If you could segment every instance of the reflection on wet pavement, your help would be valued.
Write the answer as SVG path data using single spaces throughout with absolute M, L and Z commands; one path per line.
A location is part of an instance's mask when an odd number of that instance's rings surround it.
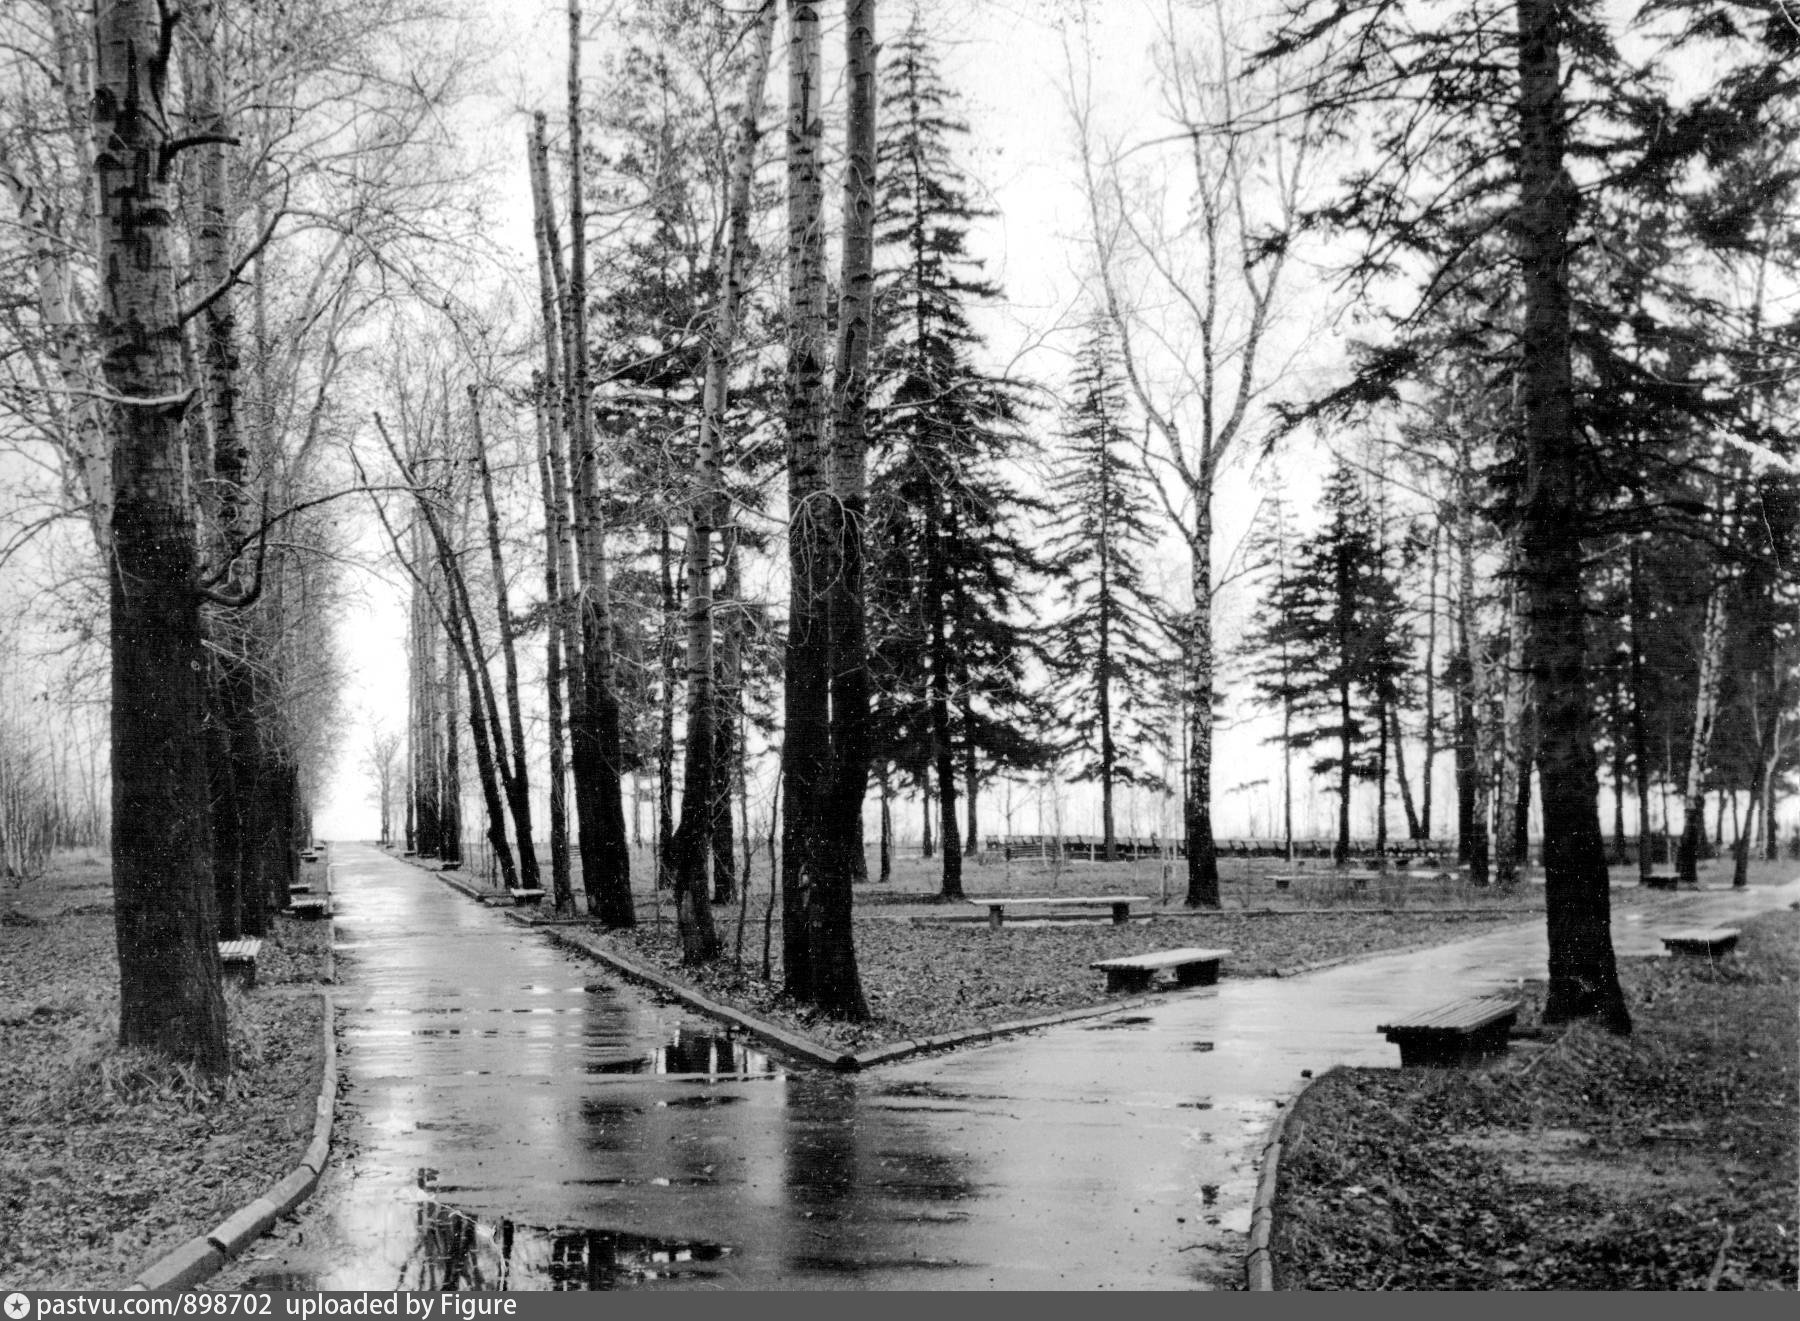
M 1208 1288 L 1239 1278 L 1261 1143 L 1270 1122 L 1307 1073 L 1338 1063 L 1394 1064 L 1374 1026 L 1389 1007 L 1505 984 L 1543 969 L 1542 926 L 1514 928 L 1424 953 L 1388 956 L 1289 980 L 1242 979 L 1168 995 L 1119 1018 L 1028 1035 L 952 1056 L 923 1057 L 857 1077 L 794 1069 L 746 1038 L 636 989 L 596 978 L 594 968 L 417 870 L 366 847 L 339 846 L 338 884 L 340 1096 L 330 1170 L 299 1224 L 221 1281 L 251 1287 L 454 1290 L 668 1288 Z

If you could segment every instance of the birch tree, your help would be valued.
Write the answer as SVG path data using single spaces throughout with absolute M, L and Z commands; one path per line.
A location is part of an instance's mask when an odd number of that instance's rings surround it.
M 218 950 L 204 728 L 204 658 L 195 507 L 189 493 L 184 423 L 194 397 L 183 370 L 175 218 L 180 213 L 170 169 L 178 152 L 168 103 L 173 15 L 150 0 L 97 0 L 94 13 L 93 158 L 98 188 L 100 285 L 97 320 L 103 378 L 109 394 L 105 422 L 113 458 L 112 556 L 109 564 L 112 683 L 113 870 L 121 1004 L 120 1039 L 192 1064 L 205 1075 L 223 1075 L 230 1067 Z
M 1169 12 L 1158 38 L 1156 88 L 1168 128 L 1152 135 L 1156 144 L 1105 140 L 1087 77 L 1070 55 L 1068 96 L 1087 201 L 1095 283 L 1120 345 L 1127 382 L 1157 441 L 1150 454 L 1163 506 L 1188 546 L 1191 602 L 1181 639 L 1188 740 L 1183 814 L 1187 846 L 1187 906 L 1217 908 L 1221 899 L 1212 818 L 1213 721 L 1218 679 L 1214 630 L 1214 498 L 1223 472 L 1249 445 L 1266 391 L 1281 372 L 1267 341 L 1280 306 L 1288 243 L 1311 153 L 1307 120 L 1246 129 L 1245 104 L 1281 101 L 1279 70 L 1250 71 L 1236 50 L 1236 21 L 1225 0 L 1211 0 L 1204 12 L 1205 34 L 1186 32 Z
M 775 18 L 774 0 L 764 0 L 754 19 L 741 119 L 732 163 L 724 246 L 718 257 L 719 291 L 704 354 L 704 396 L 689 499 L 687 637 L 687 728 L 682 820 L 674 836 L 674 872 L 678 923 L 686 962 L 706 962 L 718 956 L 718 940 L 712 925 L 706 870 L 714 851 L 715 818 L 721 807 L 729 813 L 730 798 L 719 790 L 727 768 L 717 763 L 720 706 L 714 686 L 713 532 L 730 527 L 730 498 L 723 478 L 726 451 L 725 409 L 739 309 L 749 257 L 750 198 Z

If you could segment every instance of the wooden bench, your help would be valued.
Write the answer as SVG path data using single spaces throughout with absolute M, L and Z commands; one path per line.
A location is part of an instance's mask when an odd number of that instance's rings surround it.
M 237 981 L 246 989 L 253 989 L 256 984 L 256 961 L 262 943 L 261 939 L 252 936 L 217 943 L 225 978 Z
M 539 905 L 542 901 L 546 892 L 538 888 L 520 888 L 511 890 L 503 889 L 482 892 L 476 895 L 477 901 L 487 907 L 509 907 L 523 905 Z
M 302 862 L 310 863 L 318 861 L 319 857 L 317 852 L 309 849 L 301 852 L 300 857 Z
M 329 901 L 326 897 L 308 896 L 304 895 L 290 899 L 289 912 L 295 917 L 313 920 L 329 916 Z
M 1128 922 L 1130 905 L 1135 902 L 1147 902 L 1148 896 L 1126 895 L 1120 896 L 1049 897 L 1013 897 L 974 899 L 967 902 L 987 908 L 989 928 L 998 930 L 1003 924 L 1005 910 L 1009 907 L 1110 907 L 1114 925 Z
M 1678 888 L 1679 876 L 1671 874 L 1653 874 L 1641 879 L 1642 885 L 1654 890 L 1672 891 Z
M 1457 1000 L 1409 1017 L 1377 1026 L 1387 1039 L 1400 1047 L 1402 1067 L 1422 1065 L 1441 1066 L 1455 1065 L 1506 1052 L 1508 1034 L 1520 1009 L 1519 1002 L 1504 997 L 1476 996 Z
M 1089 966 L 1106 974 L 1108 991 L 1147 989 L 1157 971 L 1165 969 L 1173 970 L 1176 985 L 1184 987 L 1211 985 L 1217 982 L 1221 960 L 1231 952 L 1226 949 L 1182 948 L 1092 962 Z
M 1689 929 L 1667 933 L 1660 937 L 1667 953 L 1685 955 L 1704 955 L 1715 958 L 1731 951 L 1737 943 L 1740 931 L 1733 928 Z

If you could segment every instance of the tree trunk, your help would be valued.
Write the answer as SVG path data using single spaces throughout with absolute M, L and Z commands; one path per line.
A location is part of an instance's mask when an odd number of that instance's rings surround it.
M 787 149 L 786 153 L 788 290 L 786 420 L 788 467 L 790 611 L 784 680 L 784 734 L 782 752 L 782 900 L 784 985 L 791 996 L 806 1001 L 815 982 L 809 929 L 815 885 L 825 861 L 821 854 L 821 802 L 830 768 L 829 615 L 824 596 L 835 569 L 823 506 L 829 501 L 829 458 L 826 447 L 826 283 L 824 267 L 821 160 L 823 97 L 818 5 L 789 0 Z
M 1429 838 L 1422 819 L 1415 807 L 1414 797 L 1407 774 L 1402 733 L 1397 706 L 1391 692 L 1387 704 L 1388 717 L 1391 729 L 1391 744 L 1394 767 L 1394 776 L 1399 788 L 1409 839 L 1416 842 Z
M 535 849 L 524 728 L 520 701 L 516 648 L 501 546 L 499 517 L 480 412 L 479 391 L 472 384 L 467 390 L 473 434 L 472 439 L 485 510 L 490 564 L 494 582 L 497 628 L 501 644 L 512 768 L 506 787 L 509 807 L 517 835 L 522 889 L 541 889 L 541 877 Z
M 893 833 L 892 816 L 892 793 L 889 769 L 884 761 L 879 773 L 880 811 L 878 881 L 882 884 L 890 883 L 892 876 Z
M 534 373 L 533 391 L 535 411 L 539 479 L 545 513 L 546 670 L 547 736 L 550 781 L 548 794 L 552 900 L 557 916 L 570 917 L 574 912 L 568 837 L 566 744 L 564 734 L 564 690 L 562 542 L 561 531 L 566 515 L 559 501 L 552 470 L 548 434 L 554 424 L 545 416 L 554 408 L 553 388 L 542 373 Z
M 604 512 L 599 491 L 599 459 L 593 435 L 593 411 L 588 352 L 586 228 L 581 97 L 581 12 L 579 0 L 568 0 L 569 55 L 568 80 L 571 240 L 568 288 L 563 317 L 570 404 L 568 415 L 572 462 L 577 463 L 578 539 L 582 579 L 580 623 L 582 695 L 572 733 L 584 887 L 591 911 L 608 929 L 630 928 L 637 922 L 630 884 L 630 858 L 623 813 L 620 714 L 616 688 Z
M 1346 866 L 1350 856 L 1352 832 L 1351 811 L 1351 796 L 1353 784 L 1353 768 L 1354 742 L 1352 736 L 1352 689 L 1347 677 L 1340 680 L 1337 693 L 1339 720 L 1338 817 L 1336 841 L 1333 852 L 1335 864 L 1340 867 Z
M 1427 842 L 1431 838 L 1434 792 L 1433 781 L 1437 754 L 1439 750 L 1438 736 L 1436 655 L 1440 598 L 1438 590 L 1440 548 L 1443 529 L 1441 521 L 1433 524 L 1430 547 L 1429 586 L 1427 596 L 1427 632 L 1423 662 L 1424 720 L 1422 735 L 1424 750 L 1421 770 L 1419 815 L 1415 839 Z
M 868 1016 L 853 946 L 852 882 L 867 879 L 862 816 L 871 758 L 870 687 L 866 640 L 864 532 L 867 520 L 867 445 L 868 369 L 874 329 L 874 249 L 877 75 L 876 0 L 847 0 L 845 13 L 846 163 L 830 459 L 831 501 L 827 507 L 837 548 L 836 572 L 826 594 L 830 625 L 831 766 L 820 821 L 830 862 L 812 889 L 812 1002 L 836 1018 L 861 1019 Z
M 1642 578 L 1639 543 L 1635 538 L 1630 547 L 1628 560 L 1630 612 L 1629 694 L 1632 755 L 1638 811 L 1638 868 L 1640 883 L 1647 883 L 1654 869 L 1654 837 L 1650 823 L 1650 755 L 1645 716 L 1642 631 L 1649 612 L 1648 592 Z
M 1491 763 L 1484 731 L 1486 726 L 1487 679 L 1485 658 L 1481 655 L 1479 628 L 1476 616 L 1474 522 L 1471 493 L 1466 489 L 1473 476 L 1464 468 L 1459 474 L 1457 555 L 1459 563 L 1456 639 L 1459 663 L 1457 763 L 1459 774 L 1459 854 L 1469 867 L 1471 885 L 1486 886 L 1491 878 L 1488 824 Z
M 1194 531 L 1190 541 L 1190 569 L 1193 604 L 1186 659 L 1189 667 L 1189 771 L 1184 814 L 1187 844 L 1187 877 L 1186 907 L 1220 908 L 1219 879 L 1211 815 L 1213 713 L 1215 678 L 1211 575 L 1212 495 L 1213 472 L 1208 467 L 1202 474 L 1195 495 Z
M 460 761 L 460 707 L 457 692 L 457 662 L 446 644 L 443 657 L 442 690 L 443 725 L 441 740 L 441 762 L 437 770 L 438 795 L 437 814 L 437 855 L 445 864 L 460 865 L 465 861 L 462 836 Z M 434 643 L 432 655 L 438 654 Z
M 929 860 L 934 856 L 933 805 L 933 794 L 931 780 L 930 760 L 920 768 L 919 778 L 922 814 L 921 821 L 921 859 Z
M 197 356 L 205 397 L 212 463 L 206 504 L 214 517 L 212 544 L 226 598 L 241 598 L 249 585 L 238 568 L 245 535 L 245 505 L 250 476 L 249 450 L 239 416 L 239 359 L 235 300 L 229 289 L 233 253 L 226 139 L 231 129 L 225 111 L 217 6 L 204 0 L 193 9 L 195 35 L 186 64 L 188 133 L 217 139 L 198 146 L 198 210 L 193 247 L 198 285 L 212 299 L 196 319 Z M 210 621 L 212 668 L 211 696 L 214 878 L 218 901 L 221 939 L 267 934 L 267 905 L 258 887 L 248 883 L 246 842 L 249 788 L 259 745 L 254 704 L 249 632 L 235 610 L 215 611 Z
M 1511 601 L 1499 737 L 1499 774 L 1495 792 L 1495 832 L 1493 838 L 1494 881 L 1506 887 L 1517 883 L 1520 863 L 1514 819 L 1521 783 L 1528 771 L 1525 730 L 1529 677 L 1525 669 L 1528 630 L 1522 593 L 1515 589 Z M 1522 552 L 1514 546 L 1515 565 Z
M 724 589 L 727 613 L 722 624 L 722 641 L 718 672 L 714 800 L 712 815 L 713 899 L 720 904 L 733 901 L 739 879 L 734 842 L 732 799 L 734 788 L 744 783 L 743 747 L 740 735 L 744 712 L 742 692 L 744 618 L 742 600 L 743 590 L 736 530 L 726 531 Z M 746 849 L 751 844 L 746 834 Z
M 783 910 L 785 983 L 789 993 L 837 1018 L 866 1017 L 851 932 L 851 883 L 861 844 L 861 810 L 869 763 L 868 696 L 862 601 L 866 378 L 872 292 L 874 52 L 872 0 L 852 0 L 846 19 L 849 142 L 834 427 L 827 441 L 826 292 L 822 228 L 822 94 L 818 5 L 790 0 L 788 168 L 789 327 L 787 401 L 789 508 L 790 618 L 785 689 Z
M 1549 986 L 1543 1017 L 1549 1023 L 1594 1017 L 1615 1033 L 1628 1033 L 1632 1024 L 1618 980 L 1610 929 L 1610 898 L 1598 809 L 1598 781 L 1589 710 L 1581 533 L 1584 523 L 1580 474 L 1584 456 L 1574 428 L 1568 243 L 1575 219 L 1576 188 L 1567 171 L 1560 42 L 1562 16 L 1557 0 L 1517 0 L 1519 83 L 1519 200 L 1515 224 L 1521 256 L 1523 317 L 1520 382 L 1523 428 L 1524 487 L 1520 519 L 1520 578 L 1526 604 L 1527 662 L 1541 729 L 1538 756 L 1543 803 Z
M 748 262 L 750 193 L 774 16 L 773 0 L 767 0 L 757 18 L 743 111 L 728 186 L 727 236 L 721 261 L 722 280 L 705 349 L 702 415 L 694 465 L 688 520 L 687 685 L 686 753 L 682 819 L 674 838 L 673 879 L 684 962 L 694 964 L 715 960 L 719 947 L 711 916 L 707 870 L 715 848 L 716 816 L 725 782 L 725 768 L 717 766 L 719 715 L 715 685 L 712 567 L 714 530 L 727 524 L 731 518 L 722 465 L 723 425 L 738 310 Z
M 971 702 L 968 697 L 969 683 L 967 672 L 963 670 L 958 677 L 962 695 L 959 705 L 962 728 L 965 732 L 963 743 L 963 766 L 965 797 L 965 826 L 963 844 L 965 857 L 977 856 L 979 838 L 978 787 L 979 783 L 976 753 L 973 743 L 974 722 Z
M 1383 695 L 1377 697 L 1376 708 L 1377 740 L 1375 785 L 1376 791 L 1376 822 L 1375 855 L 1377 860 L 1384 860 L 1386 855 L 1387 833 L 1386 798 L 1388 773 L 1390 712 L 1386 699 Z
M 1715 569 L 1703 616 L 1692 729 L 1684 787 L 1684 828 L 1677 863 L 1677 874 L 1685 884 L 1697 884 L 1697 862 L 1704 840 L 1705 777 L 1717 710 L 1718 687 L 1726 635 L 1725 621 L 1728 580 L 1723 566 Z
M 207 1076 L 223 1076 L 231 1067 L 218 952 L 204 717 L 204 653 L 196 556 L 195 513 L 189 493 L 183 425 L 191 395 L 182 374 L 168 113 L 163 104 L 174 16 L 145 0 L 95 4 L 95 59 L 92 122 L 100 205 L 98 239 L 101 280 L 97 325 L 106 387 L 122 400 L 108 414 L 114 458 L 113 547 L 108 565 L 110 601 L 114 912 L 120 975 L 120 1040 L 190 1064 Z

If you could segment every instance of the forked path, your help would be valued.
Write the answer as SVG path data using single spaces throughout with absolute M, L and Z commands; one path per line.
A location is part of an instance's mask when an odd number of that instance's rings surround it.
M 1395 1063 L 1374 1025 L 1390 1013 L 1540 975 L 1546 958 L 1541 920 L 1426 951 L 1386 956 L 1290 979 L 1244 979 L 1164 996 L 1145 1009 L 848 1077 L 791 1068 L 722 1028 L 625 985 L 402 862 L 366 846 L 337 846 L 339 1058 L 345 1080 L 330 1172 L 302 1214 L 221 1276 L 218 1283 L 269 1288 L 1207 1288 L 1238 1278 L 1261 1141 L 1274 1114 L 1310 1071 L 1341 1063 Z M 1655 952 L 1657 930 L 1729 920 L 1800 899 L 1799 881 L 1784 887 L 1683 895 L 1619 913 L 1614 937 L 1621 955 Z

